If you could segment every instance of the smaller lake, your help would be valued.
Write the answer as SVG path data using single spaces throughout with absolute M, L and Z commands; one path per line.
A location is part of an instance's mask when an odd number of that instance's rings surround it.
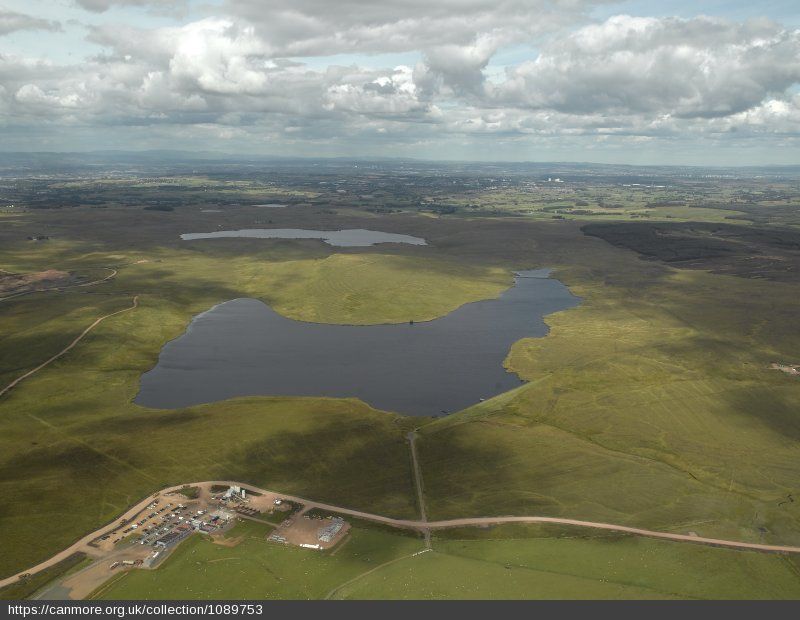
M 181 234 L 181 240 L 215 239 L 220 238 L 252 238 L 275 239 L 319 239 L 330 245 L 340 247 L 364 247 L 382 243 L 402 243 L 414 245 L 427 245 L 426 240 L 414 236 L 361 229 L 350 229 L 334 231 L 328 231 L 297 229 L 242 229 L 240 230 L 224 230 L 205 233 L 191 233 Z
M 416 416 L 435 416 L 455 412 L 520 385 L 520 378 L 502 366 L 512 344 L 521 338 L 545 336 L 549 330 L 542 317 L 580 303 L 560 281 L 548 277 L 548 269 L 517 273 L 514 285 L 498 298 L 465 304 L 447 315 L 429 322 L 358 326 L 301 322 L 284 317 L 259 300 L 244 297 L 225 302 L 193 318 L 185 334 L 163 346 L 157 365 L 141 377 L 140 390 L 134 401 L 139 405 L 156 408 L 177 408 L 251 395 L 357 397 L 376 408 Z

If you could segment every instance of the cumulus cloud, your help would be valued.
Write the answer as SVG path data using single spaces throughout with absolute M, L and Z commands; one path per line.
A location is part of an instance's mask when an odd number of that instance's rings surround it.
M 580 0 L 388 0 L 384 2 L 301 0 L 227 0 L 217 14 L 175 25 L 147 28 L 109 23 L 88 27 L 88 39 L 104 51 L 80 64 L 64 66 L 45 61 L 0 54 L 0 123 L 17 127 L 44 123 L 107 127 L 193 127 L 198 135 L 239 140 L 250 134 L 286 143 L 380 140 L 419 145 L 438 137 L 557 140 L 585 137 L 651 140 L 709 136 L 800 136 L 800 100 L 792 88 L 800 81 L 800 32 L 766 20 L 738 22 L 702 17 L 690 19 L 617 16 L 593 24 L 585 12 L 591 3 Z M 357 57 L 321 64 L 319 57 L 355 52 L 377 54 L 415 52 L 414 61 L 381 68 L 362 66 Z M 487 79 L 487 70 L 498 51 L 520 43 L 539 51 Z M 166 1 L 80 0 L 97 11 L 116 4 L 177 5 Z
M 100 13 L 104 12 L 115 6 L 133 6 L 150 7 L 166 9 L 171 8 L 183 8 L 186 4 L 186 0 L 75 0 L 77 5 L 91 12 Z
M 800 136 L 800 95 L 794 95 L 783 99 L 768 99 L 759 105 L 739 113 L 724 118 L 714 119 L 710 125 L 715 131 L 720 132 L 754 134 L 775 134 Z
M 183 27 L 177 34 L 169 63 L 170 74 L 178 81 L 203 92 L 219 94 L 262 94 L 268 88 L 270 75 L 277 66 L 266 56 L 264 44 L 254 35 L 252 27 L 240 27 L 228 20 L 211 18 Z
M 587 9 L 603 2 L 596 0 L 385 0 L 378 2 L 371 0 L 272 0 L 268 3 L 258 0 L 227 0 L 226 7 L 229 13 L 254 26 L 261 36 L 284 55 L 325 55 L 347 52 L 397 52 L 428 49 L 443 45 L 472 45 L 479 36 L 488 36 L 505 43 L 528 38 L 573 23 L 584 16 Z
M 354 66 L 332 66 L 322 70 L 312 70 L 302 63 L 268 56 L 268 47 L 249 27 L 225 18 L 208 18 L 179 27 L 146 32 L 134 29 L 93 29 L 92 39 L 105 45 L 109 51 L 81 65 L 65 67 L 8 56 L 0 56 L 0 78 L 6 86 L 6 113 L 33 122 L 34 117 L 63 117 L 68 111 L 89 123 L 141 123 L 148 122 L 249 124 L 266 115 L 272 115 L 294 127 L 303 125 L 303 117 L 324 117 L 335 118 L 369 116 L 385 118 L 425 115 L 431 106 L 418 100 L 411 68 L 403 66 L 386 70 L 369 70 Z
M 25 14 L 7 10 L 0 7 L 0 36 L 8 34 L 16 31 L 27 30 L 37 30 L 58 31 L 62 30 L 60 22 L 38 18 Z
M 506 81 L 492 89 L 492 99 L 505 105 L 583 114 L 596 112 L 666 114 L 682 117 L 721 117 L 741 112 L 759 104 L 768 96 L 782 93 L 800 80 L 800 31 L 786 29 L 766 20 L 737 23 L 703 17 L 692 19 L 631 17 L 623 15 L 611 18 L 604 23 L 588 26 L 545 48 L 537 58 L 509 70 Z
M 424 93 L 429 97 L 439 94 L 458 96 L 481 95 L 485 81 L 484 70 L 501 43 L 496 37 L 489 34 L 480 34 L 471 44 L 444 44 L 434 45 L 425 52 L 423 61 L 417 65 L 415 79 Z
M 342 76 L 326 89 L 323 106 L 327 111 L 342 111 L 380 117 L 412 116 L 424 116 L 432 111 L 431 105 L 419 99 L 412 68 L 405 66 L 397 66 L 392 70 L 376 76 L 369 72 L 350 73 Z

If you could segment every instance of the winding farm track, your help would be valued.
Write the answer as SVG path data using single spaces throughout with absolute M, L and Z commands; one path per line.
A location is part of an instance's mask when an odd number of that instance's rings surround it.
M 19 377 L 10 383 L 0 391 L 0 397 L 3 396 L 24 380 L 41 370 L 64 355 L 74 347 L 90 332 L 98 325 L 105 320 L 109 318 L 135 309 L 138 305 L 138 295 L 133 297 L 133 302 L 131 306 L 100 317 L 91 324 L 66 347 L 38 366 Z
M 437 521 L 403 520 L 313 501 L 303 498 L 264 489 L 234 481 L 207 481 L 187 484 L 201 488 L 201 492 L 208 493 L 213 485 L 237 485 L 262 494 L 278 494 L 281 498 L 304 505 L 304 511 L 318 509 L 400 528 L 416 530 L 423 533 L 427 530 L 518 523 L 555 524 L 611 531 L 677 542 L 687 542 L 740 550 L 780 553 L 800 553 L 800 547 L 752 543 L 649 530 L 621 525 L 564 518 L 539 516 L 516 516 L 474 517 Z M 24 574 L 33 574 L 50 567 L 75 553 L 82 552 L 98 558 L 98 551 L 89 544 L 96 539 L 118 528 L 121 520 L 129 521 L 144 510 L 159 494 L 175 492 L 187 485 L 182 484 L 166 488 L 142 500 L 107 525 L 85 536 L 72 545 L 42 563 L 0 581 L 0 588 L 13 583 Z

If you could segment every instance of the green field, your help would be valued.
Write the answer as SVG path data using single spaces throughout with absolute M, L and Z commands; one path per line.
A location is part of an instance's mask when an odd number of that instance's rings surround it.
M 610 541 L 585 539 L 545 539 L 472 540 L 436 542 L 432 552 L 397 562 L 347 586 L 337 593 L 340 598 L 369 599 L 661 599 L 677 598 L 738 599 L 797 599 L 800 595 L 800 578 L 796 567 L 780 557 L 629 538 Z
M 112 599 L 174 598 L 303 599 L 438 599 L 442 598 L 573 599 L 658 599 L 681 598 L 746 599 L 790 599 L 800 597 L 800 573 L 797 566 L 781 556 L 719 549 L 629 537 L 591 538 L 550 537 L 534 528 L 494 528 L 494 538 L 475 539 L 467 529 L 434 542 L 434 551 L 423 553 L 422 541 L 398 533 L 361 526 L 354 527 L 345 542 L 332 552 L 321 552 L 269 543 L 265 539 L 270 527 L 244 521 L 229 534 L 229 538 L 247 537 L 235 547 L 225 547 L 198 536 L 185 541 L 159 569 L 133 571 L 117 576 L 96 592 L 95 598 Z M 455 537 L 458 533 L 470 536 L 464 540 Z
M 266 537 L 273 528 L 245 520 L 229 533 L 230 538 L 246 537 L 235 547 L 226 547 L 195 535 L 179 546 L 163 565 L 153 571 L 132 571 L 114 579 L 94 593 L 96 598 L 113 599 L 168 599 L 172 598 L 197 599 L 321 599 L 342 584 L 389 561 L 410 555 L 422 549 L 422 542 L 416 538 L 372 529 L 354 529 L 343 544 L 332 552 L 321 552 L 267 542 Z
M 50 567 L 4 587 L 0 589 L 0 600 L 21 600 L 30 598 L 45 586 L 54 580 L 66 576 L 91 564 L 91 560 L 83 553 L 75 553 Z
M 3 535 L 0 575 L 8 575 L 42 561 L 160 487 L 197 480 L 232 479 L 340 505 L 398 517 L 417 515 L 405 434 L 417 425 L 426 501 L 430 518 L 516 514 L 560 516 L 777 544 L 800 544 L 800 380 L 767 368 L 772 361 L 798 361 L 800 285 L 669 267 L 581 233 L 576 222 L 479 218 L 445 220 L 431 217 L 338 215 L 316 210 L 270 214 L 277 226 L 376 228 L 426 237 L 430 246 L 335 249 L 314 241 L 180 243 L 176 234 L 189 230 L 197 213 L 75 209 L 67 213 L 24 215 L 30 222 L 50 218 L 59 238 L 51 243 L 8 242 L 0 250 L 0 268 L 24 272 L 56 267 L 77 273 L 118 266 L 117 279 L 90 289 L 32 294 L 0 305 L 0 378 L 5 383 L 54 354 L 98 316 L 127 307 L 138 294 L 140 307 L 104 322 L 71 352 L 0 400 L 0 495 L 25 499 L 4 504 L 0 516 Z M 584 301 L 579 307 L 549 316 L 550 336 L 516 342 L 505 364 L 530 383 L 444 420 L 412 419 L 374 410 L 359 401 L 310 398 L 245 398 L 177 410 L 152 410 L 132 405 L 141 373 L 153 367 L 163 343 L 181 334 L 194 315 L 232 297 L 253 296 L 295 319 L 358 324 L 421 320 L 443 315 L 466 302 L 496 296 L 512 282 L 511 270 L 547 266 Z M 438 544 L 436 552 L 391 566 L 399 577 L 411 561 L 432 575 L 451 562 L 454 570 L 499 576 L 496 564 L 475 566 L 475 558 Z M 599 596 L 700 596 L 681 586 L 667 593 L 651 583 L 623 582 L 591 589 Z M 253 221 L 238 213 L 218 216 L 229 227 L 244 227 Z M 563 579 L 548 591 L 568 593 L 573 586 Z M 593 576 L 571 573 L 574 585 Z M 522 570 L 516 588 L 531 582 Z M 90 216 L 104 226 L 85 226 Z

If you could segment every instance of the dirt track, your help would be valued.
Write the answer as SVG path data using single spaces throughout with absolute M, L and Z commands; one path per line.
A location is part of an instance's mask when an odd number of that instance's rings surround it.
M 113 278 L 118 274 L 118 270 L 108 267 L 102 268 L 112 272 L 105 277 L 100 279 L 85 283 L 59 286 L 55 286 L 43 289 L 28 290 L 12 294 L 4 297 L 0 297 L 0 301 L 4 301 L 26 295 L 35 293 L 66 290 L 72 288 L 76 288 L 92 286 L 105 282 Z
M 119 314 L 135 309 L 138 305 L 138 295 L 133 297 L 133 302 L 130 307 L 99 317 L 78 336 L 65 348 L 38 366 L 19 377 L 10 383 L 0 391 L 0 398 L 8 392 L 24 380 L 47 366 L 64 355 L 74 347 L 91 331 L 99 324 L 106 319 Z
M 783 553 L 800 553 L 800 547 L 752 543 L 649 530 L 620 525 L 563 518 L 536 516 L 516 516 L 476 517 L 437 521 L 403 520 L 313 501 L 286 494 L 282 494 L 234 481 L 206 481 L 187 484 L 199 487 L 203 493 L 209 493 L 212 485 L 239 485 L 263 494 L 278 493 L 282 498 L 304 505 L 307 510 L 315 508 L 384 524 L 403 529 L 412 529 L 424 532 L 429 529 L 494 525 L 508 523 L 546 523 L 612 531 L 679 542 L 687 542 L 743 550 Z M 22 575 L 28 573 L 33 574 L 51 566 L 76 552 L 83 552 L 94 558 L 101 555 L 95 547 L 89 546 L 90 542 L 118 527 L 121 519 L 129 520 L 144 510 L 158 494 L 174 492 L 186 485 L 182 484 L 167 488 L 144 499 L 107 525 L 88 535 L 44 562 L 0 581 L 0 587 L 13 583 Z
M 416 430 L 408 433 L 407 437 L 409 441 L 413 475 L 417 496 L 421 522 L 427 523 L 427 517 L 425 504 L 421 469 L 419 465 L 415 442 L 416 436 Z M 425 542 L 426 549 L 431 549 L 431 543 L 430 528 L 425 527 L 423 531 Z

